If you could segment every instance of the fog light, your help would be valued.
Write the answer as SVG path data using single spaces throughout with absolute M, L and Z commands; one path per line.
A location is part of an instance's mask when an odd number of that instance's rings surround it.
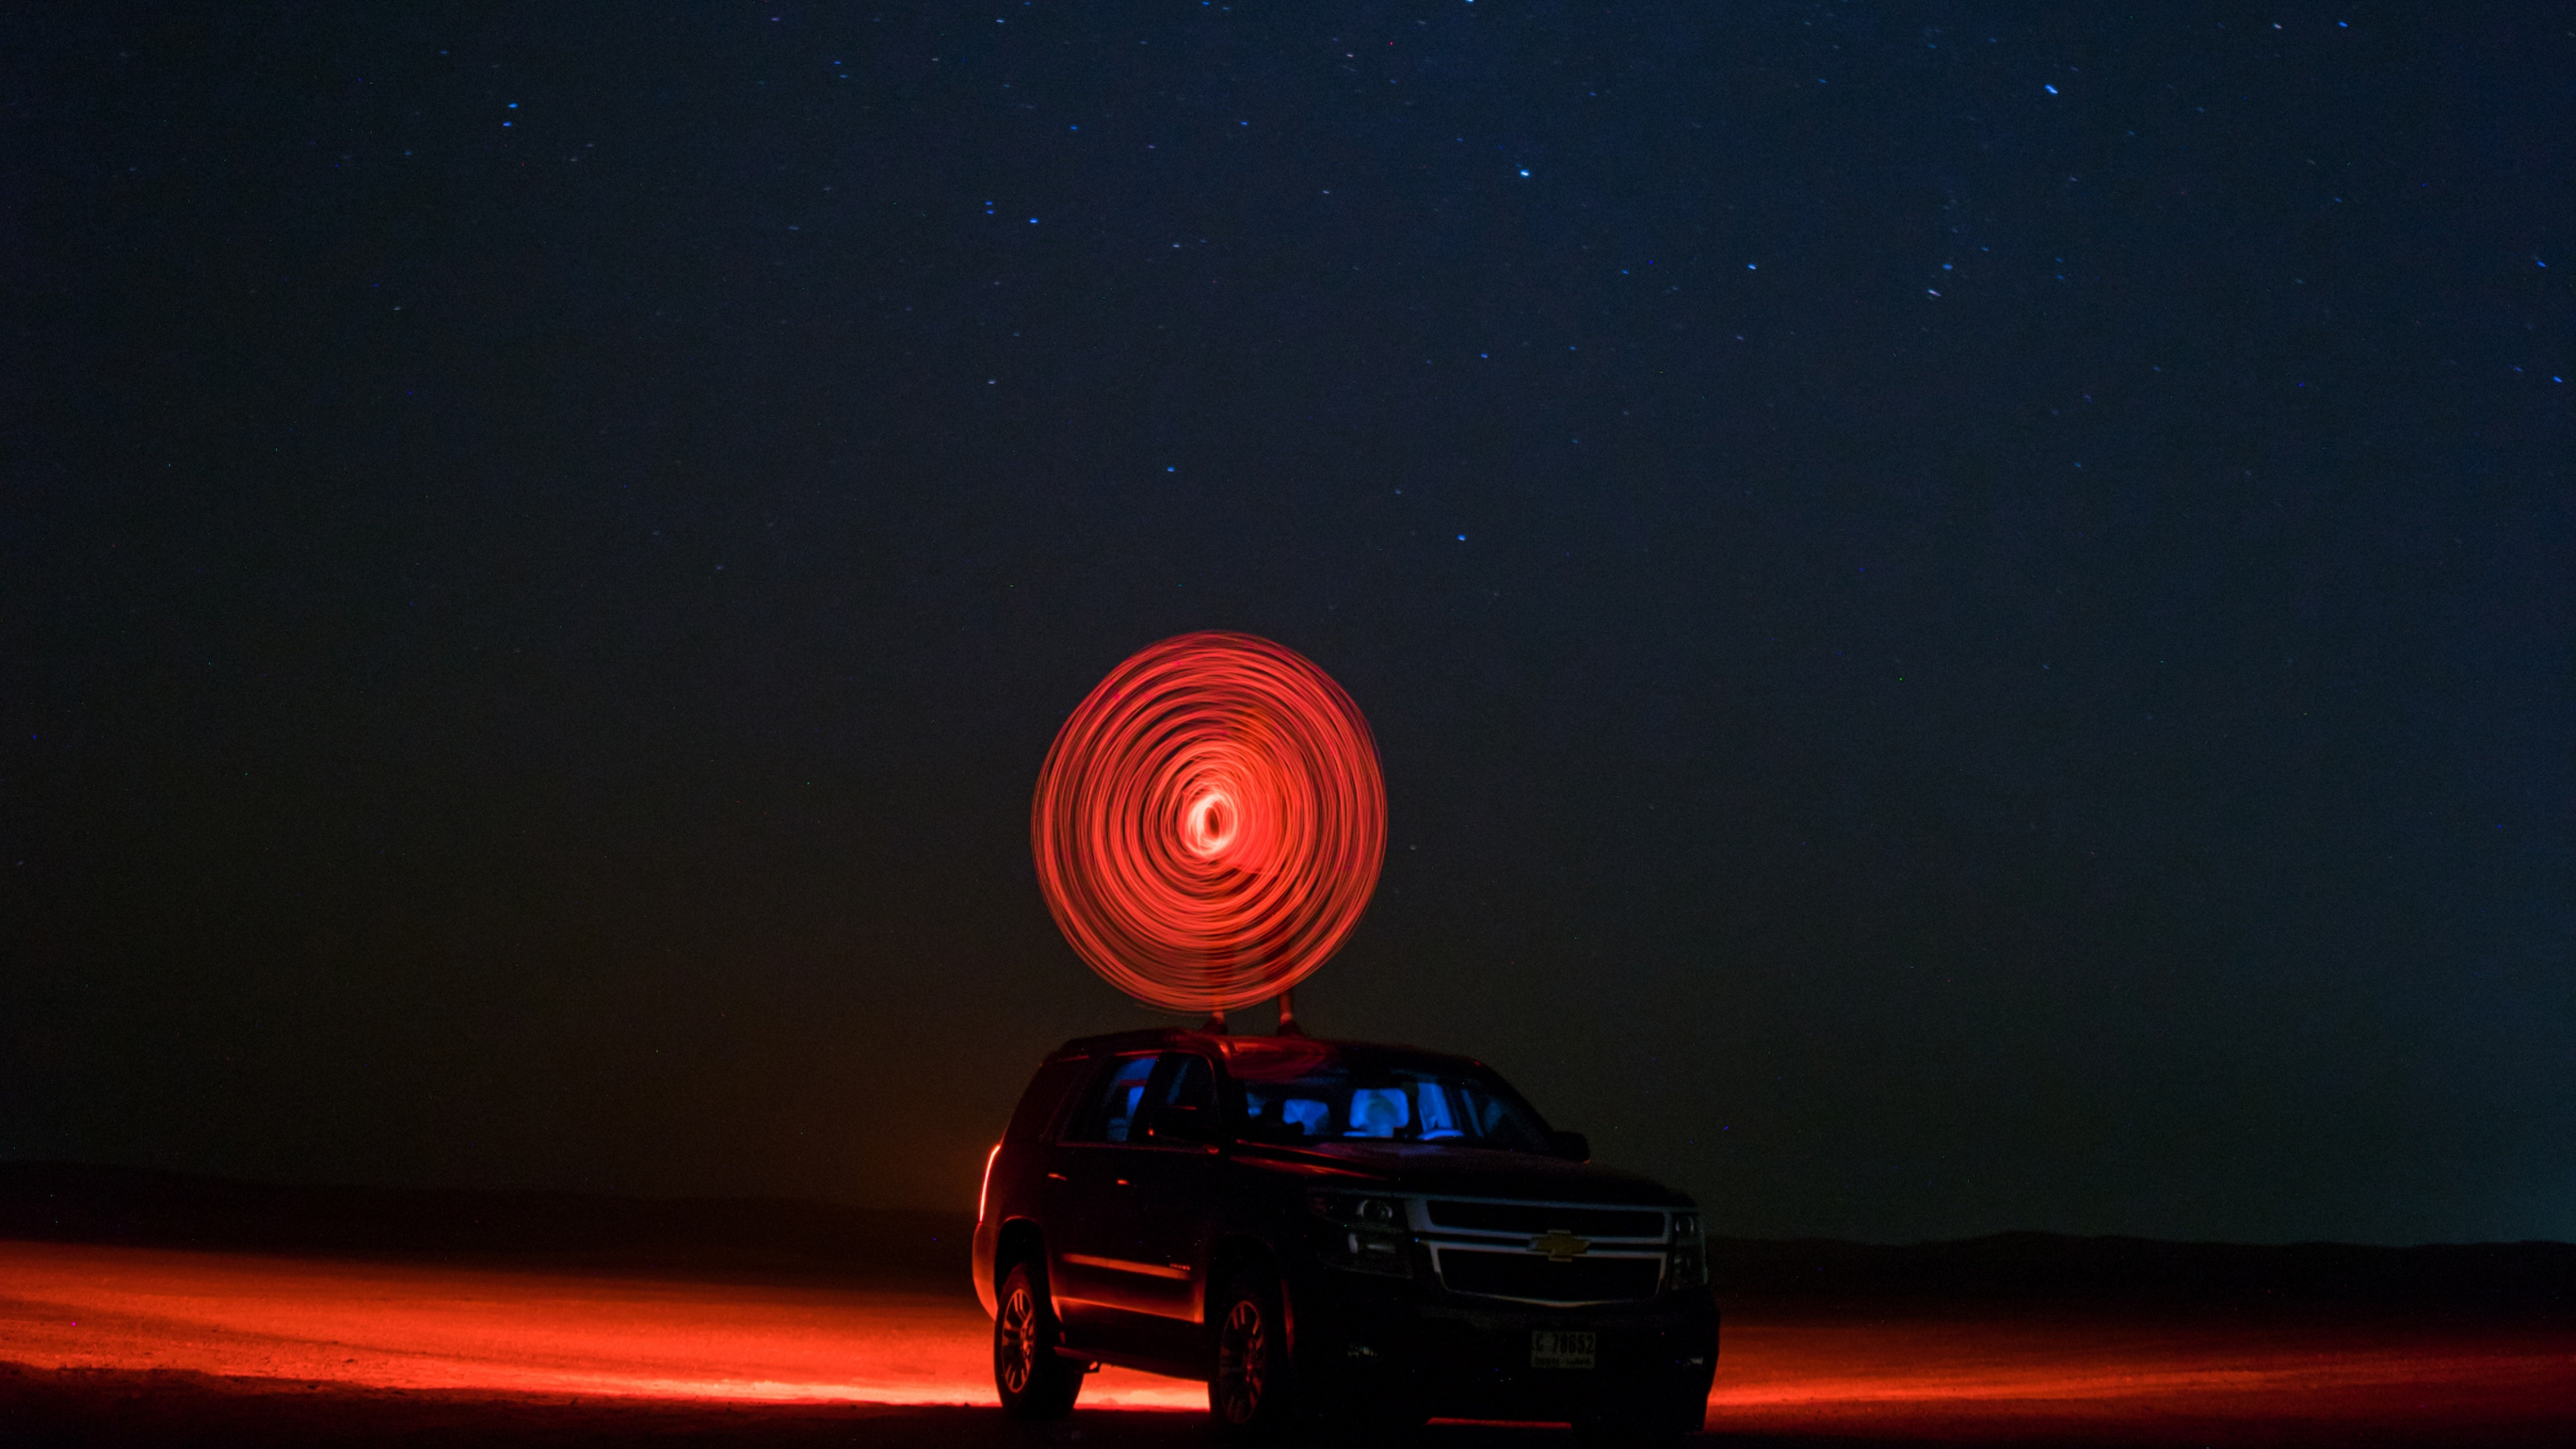
M 1411 1276 L 1410 1235 L 1403 1230 L 1407 1215 L 1401 1200 L 1382 1197 L 1319 1193 L 1308 1198 L 1310 1210 L 1334 1226 L 1317 1229 L 1316 1246 L 1320 1258 L 1337 1266 L 1392 1276 Z

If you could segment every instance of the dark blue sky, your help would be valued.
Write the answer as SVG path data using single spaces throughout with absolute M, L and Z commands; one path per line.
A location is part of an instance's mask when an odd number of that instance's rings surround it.
M 2236 1239 L 2576 1236 L 2576 923 L 2570 831 L 2575 32 L 2538 6 L 2428 29 L 2416 10 L 1764 5 L 1022 5 L 989 7 L 83 8 L 0 20 L 0 409 L 0 1156 L 161 1164 L 251 1176 L 960 1202 L 1028 1069 L 1058 1039 L 1147 1019 L 1085 972 L 1047 920 L 1027 856 L 1028 791 L 1057 722 L 1116 661 L 1161 636 L 1219 627 L 1276 637 L 1334 673 L 1379 732 L 1395 843 L 1372 914 L 1300 1001 L 1317 1030 L 1481 1054 L 1602 1154 L 1696 1190 L 1722 1232 L 1919 1238 L 2019 1227 Z

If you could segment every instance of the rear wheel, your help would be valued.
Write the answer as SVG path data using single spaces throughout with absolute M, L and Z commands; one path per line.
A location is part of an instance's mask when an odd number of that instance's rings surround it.
M 1004 1410 L 1012 1416 L 1027 1419 L 1054 1419 L 1071 1412 L 1085 1376 L 1084 1365 L 1056 1353 L 1063 1336 L 1043 1289 L 1042 1273 L 1028 1262 L 1013 1265 L 998 1293 L 993 1348 L 995 1382 Z
M 1279 1287 L 1265 1276 L 1247 1275 L 1229 1279 L 1213 1297 L 1215 1332 L 1213 1371 L 1209 1383 L 1209 1405 L 1222 1430 L 1239 1440 L 1266 1437 L 1285 1426 L 1292 1414 L 1288 1348 Z

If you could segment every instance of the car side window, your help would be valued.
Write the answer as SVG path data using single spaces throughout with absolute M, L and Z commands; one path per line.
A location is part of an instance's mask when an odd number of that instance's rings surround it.
M 1066 1141 L 1128 1143 L 1157 1058 L 1153 1053 L 1111 1058 L 1101 1069 L 1101 1074 L 1065 1137 Z
M 1206 1058 L 1190 1053 L 1166 1053 L 1148 1087 L 1145 1106 L 1133 1130 L 1132 1140 L 1161 1139 L 1168 1133 L 1175 1142 L 1207 1141 L 1218 1125 L 1215 1073 Z
M 1216 1105 L 1213 1074 L 1205 1058 L 1192 1054 L 1173 1054 L 1169 1059 L 1173 1067 L 1160 1080 L 1159 1088 L 1153 1095 L 1157 1107 L 1172 1106 L 1212 1113 Z

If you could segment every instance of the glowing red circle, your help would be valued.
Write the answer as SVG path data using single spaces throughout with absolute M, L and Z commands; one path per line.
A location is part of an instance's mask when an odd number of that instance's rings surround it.
M 1365 909 L 1383 863 L 1386 813 L 1383 783 L 1372 737 L 1354 701 L 1316 665 L 1278 644 L 1241 634 L 1202 631 L 1153 644 L 1116 667 L 1067 719 L 1040 772 L 1033 811 L 1032 840 L 1040 883 L 1053 916 L 1079 955 L 1110 983 L 1153 1006 L 1184 1012 L 1231 1010 L 1274 996 L 1316 970 L 1340 946 Z

